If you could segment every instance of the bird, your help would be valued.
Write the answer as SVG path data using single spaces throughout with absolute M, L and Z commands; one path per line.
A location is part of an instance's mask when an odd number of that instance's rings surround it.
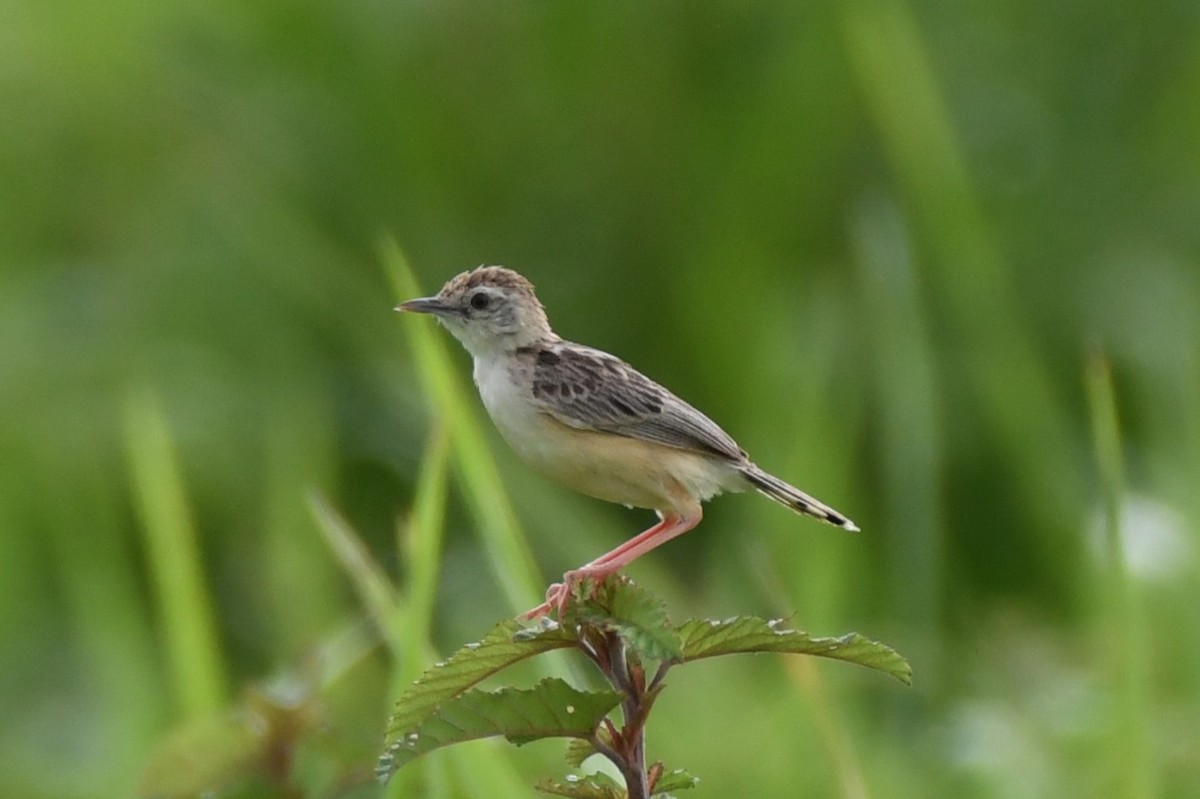
M 507 444 L 535 471 L 576 491 L 609 502 L 656 511 L 658 523 L 589 562 L 564 574 L 562 582 L 549 585 L 545 602 L 522 615 L 531 620 L 555 610 L 561 619 L 575 585 L 588 578 L 598 581 L 621 570 L 641 556 L 694 528 L 702 520 L 702 503 L 723 492 L 756 491 L 794 511 L 853 532 L 860 528 L 845 515 L 757 466 L 728 433 L 700 411 L 613 354 L 561 338 L 554 331 L 530 281 L 517 272 L 501 266 L 483 266 L 457 274 L 436 295 L 404 301 L 394 310 L 433 315 L 464 347 L 473 359 L 473 378 L 485 408 Z

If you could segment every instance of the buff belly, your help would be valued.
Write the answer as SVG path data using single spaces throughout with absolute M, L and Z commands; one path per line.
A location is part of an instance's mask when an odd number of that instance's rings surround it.
M 572 428 L 546 415 L 538 414 L 538 419 L 530 421 L 540 428 L 535 434 L 519 433 L 500 424 L 501 432 L 516 452 L 538 472 L 581 493 L 604 500 L 625 505 L 658 510 L 683 512 L 725 490 L 739 490 L 744 486 L 740 476 L 729 464 L 706 456 L 659 444 L 607 433 Z

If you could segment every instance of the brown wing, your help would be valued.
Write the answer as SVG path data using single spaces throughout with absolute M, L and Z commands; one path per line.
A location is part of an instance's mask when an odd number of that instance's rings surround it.
M 535 357 L 533 368 L 533 395 L 541 410 L 563 423 L 579 429 L 598 430 L 738 461 L 746 457 L 736 442 L 713 421 L 673 394 L 616 357 L 601 351 L 568 342 L 555 342 L 540 350 Z

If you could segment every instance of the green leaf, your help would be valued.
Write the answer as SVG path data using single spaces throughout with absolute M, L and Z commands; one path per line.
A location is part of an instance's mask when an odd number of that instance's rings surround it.
M 625 799 L 628 791 L 606 774 L 600 772 L 584 776 L 569 775 L 563 782 L 547 779 L 539 781 L 536 785 L 537 790 L 548 795 L 568 797 L 575 799 Z M 699 781 L 682 769 L 677 769 L 661 775 L 651 794 L 656 797 L 666 796 L 668 792 L 688 789 L 694 787 Z
M 578 769 L 582 767 L 583 762 L 598 752 L 588 739 L 573 739 L 568 743 L 565 755 L 565 759 L 568 765 L 572 768 Z
M 565 759 L 570 768 L 580 769 L 585 761 L 594 754 L 598 754 L 597 750 L 588 739 L 573 739 L 568 744 Z M 606 746 L 612 747 L 613 743 L 612 737 L 608 730 L 603 726 L 596 729 L 596 736 Z
M 626 799 L 628 792 L 614 780 L 602 772 L 584 776 L 569 775 L 564 783 L 548 779 L 540 780 L 535 786 L 537 790 L 548 795 L 568 797 L 575 799 Z
M 785 620 L 768 621 L 754 617 L 737 617 L 725 620 L 690 620 L 677 628 L 682 641 L 681 663 L 714 656 L 741 653 L 779 653 L 806 654 L 852 662 L 883 672 L 911 685 L 912 671 L 908 661 L 890 647 L 855 633 L 837 637 L 813 638 L 804 632 L 784 627 Z
M 376 769 L 376 776 L 385 781 L 396 770 L 420 755 L 448 745 L 486 737 L 503 736 L 522 743 L 549 737 L 585 737 L 591 735 L 601 720 L 621 701 L 623 694 L 613 691 L 587 692 L 577 690 L 561 679 L 547 678 L 530 689 L 507 688 L 496 691 L 471 690 L 438 707 L 424 718 L 421 723 L 397 736 L 387 748 Z
M 656 796 L 669 792 L 689 789 L 695 787 L 700 780 L 683 769 L 675 769 L 670 772 L 664 771 L 655 784 L 652 793 Z
M 568 609 L 568 622 L 576 621 L 616 632 L 625 642 L 641 656 L 658 660 L 676 659 L 681 656 L 681 642 L 679 636 L 669 623 L 664 605 L 660 599 L 627 578 L 613 575 L 596 585 L 587 580 L 576 592 L 576 600 Z
M 396 735 L 414 730 L 439 706 L 493 674 L 517 662 L 544 652 L 574 646 L 576 639 L 573 632 L 555 624 L 538 629 L 523 629 L 517 620 L 507 620 L 497 625 L 480 642 L 467 644 L 448 659 L 427 670 L 398 700 L 387 730 L 389 746 Z

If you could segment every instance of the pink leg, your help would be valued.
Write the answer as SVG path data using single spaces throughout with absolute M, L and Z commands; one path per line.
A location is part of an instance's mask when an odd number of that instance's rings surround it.
M 701 520 L 702 514 L 698 506 L 694 512 L 684 516 L 673 514 L 667 515 L 657 524 L 579 568 L 568 572 L 564 576 L 564 582 L 551 585 L 547 592 L 547 601 L 523 614 L 524 619 L 533 619 L 545 614 L 552 608 L 556 608 L 561 619 L 573 585 L 587 577 L 601 579 L 620 570 L 646 553 L 694 528 Z
M 666 515 L 655 525 L 621 544 L 608 552 L 585 564 L 584 568 L 606 564 L 613 558 L 619 557 L 632 548 L 647 540 L 651 539 L 660 534 L 667 528 L 676 523 L 679 517 L 672 515 Z
M 693 516 L 668 515 L 658 524 L 587 564 L 566 574 L 584 576 L 601 576 L 614 573 L 648 552 L 694 528 L 701 521 L 701 514 L 697 513 Z

